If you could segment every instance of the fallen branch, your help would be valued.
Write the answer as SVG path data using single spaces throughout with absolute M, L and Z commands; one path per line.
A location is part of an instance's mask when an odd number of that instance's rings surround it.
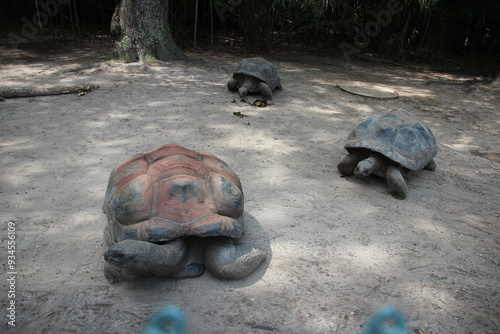
M 7 98 L 30 97 L 39 96 L 56 95 L 77 93 L 78 96 L 85 95 L 87 92 L 98 88 L 98 85 L 82 85 L 78 86 L 59 86 L 44 88 L 23 88 L 11 89 L 3 91 L 0 91 L 0 98 Z

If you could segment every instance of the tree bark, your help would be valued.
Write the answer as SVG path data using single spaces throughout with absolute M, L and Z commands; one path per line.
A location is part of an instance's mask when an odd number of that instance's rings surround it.
M 168 0 L 122 0 L 120 4 L 120 18 L 121 36 L 119 41 L 115 45 L 115 54 L 121 59 L 128 62 L 138 61 L 144 61 L 150 59 L 156 59 L 164 61 L 176 59 L 184 59 L 185 55 L 183 53 L 174 41 L 170 30 L 168 16 Z

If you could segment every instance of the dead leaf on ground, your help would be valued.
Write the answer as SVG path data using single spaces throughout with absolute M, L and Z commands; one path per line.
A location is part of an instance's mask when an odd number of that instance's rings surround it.
M 241 118 L 245 117 L 249 117 L 248 116 L 238 111 L 239 112 L 233 112 L 233 115 L 237 116 Z
M 267 100 L 256 100 L 250 105 L 257 107 L 267 107 L 268 105 L 268 104 Z

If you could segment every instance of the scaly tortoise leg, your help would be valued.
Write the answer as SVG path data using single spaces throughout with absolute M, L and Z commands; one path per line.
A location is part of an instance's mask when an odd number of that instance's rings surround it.
M 207 270 L 215 277 L 226 279 L 233 279 L 244 278 L 254 271 L 260 263 L 264 260 L 266 256 L 264 252 L 247 244 L 235 242 L 233 239 L 221 237 L 211 239 L 205 250 L 205 265 Z
M 408 191 L 408 186 L 402 175 L 400 170 L 399 170 L 398 166 L 392 164 L 387 167 L 386 174 L 386 180 L 388 184 L 396 198 L 403 199 L 407 197 Z

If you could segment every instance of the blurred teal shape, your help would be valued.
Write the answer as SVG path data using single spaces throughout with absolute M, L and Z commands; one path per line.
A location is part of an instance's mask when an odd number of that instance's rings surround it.
M 402 313 L 395 308 L 391 306 L 385 306 L 376 312 L 372 317 L 368 323 L 364 328 L 362 334 L 407 334 L 405 322 Z
M 186 334 L 186 316 L 180 309 L 174 306 L 167 306 L 155 313 L 145 326 L 140 334 Z M 361 334 L 408 334 L 402 313 L 392 306 L 385 306 L 376 312 L 364 328 Z
M 166 306 L 153 315 L 151 319 L 146 324 L 140 334 L 186 334 L 186 317 L 184 313 L 178 308 L 174 306 Z

